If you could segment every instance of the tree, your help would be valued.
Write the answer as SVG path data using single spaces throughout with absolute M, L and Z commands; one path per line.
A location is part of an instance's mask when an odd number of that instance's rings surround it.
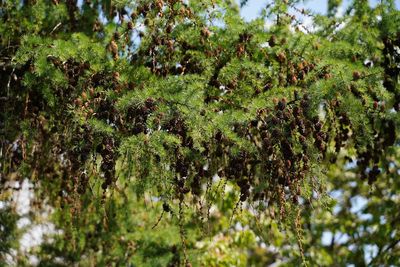
M 0 260 L 5 264 L 30 265 L 33 257 L 43 266 L 120 266 L 178 266 L 182 265 L 231 266 L 263 266 L 276 262 L 289 266 L 301 264 L 314 266 L 371 265 L 398 265 L 400 256 L 398 216 L 400 161 L 399 136 L 400 14 L 393 1 L 385 0 L 372 9 L 366 1 L 354 1 L 342 17 L 334 16 L 342 1 L 329 1 L 328 15 L 318 15 L 298 7 L 300 1 L 280 0 L 267 5 L 258 19 L 246 23 L 240 16 L 238 3 L 226 0 L 84 1 L 33 0 L 21 1 L 0 1 L 0 41 L 1 153 Z M 25 229 L 17 227 L 19 214 L 12 199 L 23 180 L 32 185 L 35 193 L 28 217 L 31 224 L 52 223 L 58 230 L 30 252 L 22 252 L 18 242 L 11 242 L 11 237 L 21 235 Z M 313 29 L 306 28 L 301 22 L 304 17 L 313 19 Z

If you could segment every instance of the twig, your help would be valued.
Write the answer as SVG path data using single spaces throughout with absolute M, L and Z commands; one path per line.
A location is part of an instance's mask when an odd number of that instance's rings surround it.
M 11 80 L 12 75 L 13 76 L 15 69 L 15 67 L 14 67 L 9 77 L 7 85 L 7 97 L 9 97 L 9 92 Z
M 49 34 L 51 35 L 54 31 L 62 25 L 62 24 L 60 21 L 52 30 Z
M 163 218 L 164 210 L 163 210 L 160 216 L 157 221 L 152 227 L 151 229 L 153 229 L 158 226 L 158 225 L 162 219 Z

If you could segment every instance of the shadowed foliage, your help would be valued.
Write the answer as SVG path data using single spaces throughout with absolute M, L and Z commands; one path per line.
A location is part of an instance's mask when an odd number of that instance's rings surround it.
M 279 0 L 267 3 L 258 18 L 248 23 L 240 17 L 240 8 L 248 1 L 214 0 L 189 1 L 173 0 L 110 1 L 0 0 L 0 95 L 1 103 L 0 138 L 0 265 L 75 266 L 266 266 L 273 264 L 288 266 L 308 265 L 313 266 L 394 266 L 400 264 L 399 212 L 400 168 L 399 130 L 400 124 L 400 14 L 393 1 L 385 0 L 372 8 L 366 1 L 353 1 L 341 17 L 336 14 L 343 1 L 328 1 L 328 15 L 322 15 L 300 8 L 302 0 Z M 39 225 L 52 225 L 57 231 L 44 233 L 39 245 L 24 249 L 17 237 Z M 24 182 L 32 187 L 28 214 L 18 213 L 17 195 Z M 29 221 L 29 226 L 17 227 L 23 218 Z M 312 20 L 312 25 L 304 25 L 303 20 Z

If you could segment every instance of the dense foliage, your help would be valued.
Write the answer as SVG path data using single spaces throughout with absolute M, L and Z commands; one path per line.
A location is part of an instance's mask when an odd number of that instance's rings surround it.
M 378 265 L 398 265 L 400 257 L 399 207 L 400 173 L 399 129 L 400 125 L 400 14 L 392 0 L 383 0 L 372 9 L 365 0 L 354 1 L 342 16 L 335 16 L 342 1 L 328 1 L 328 15 L 318 15 L 299 7 L 300 0 L 278 0 L 266 5 L 258 19 L 246 23 L 240 16 L 240 5 L 232 0 L 210 0 L 192 1 L 170 0 L 113 1 L 3 0 L 0 4 L 0 77 L 1 118 L 0 227 L 0 265 L 81 266 L 264 266 L 274 263 L 290 266 L 305 264 L 313 266 Z M 44 240 L 27 251 L 18 240 L 32 226 L 51 224 L 56 230 L 47 234 Z M 29 212 L 18 212 L 17 196 L 23 184 L 28 184 L 33 192 Z M 312 25 L 303 25 L 302 20 L 312 20 Z M 30 222 L 20 228 L 22 218 Z

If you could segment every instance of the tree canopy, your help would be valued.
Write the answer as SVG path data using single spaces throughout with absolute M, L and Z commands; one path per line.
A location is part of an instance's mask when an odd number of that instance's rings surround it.
M 313 266 L 395 266 L 400 264 L 400 150 L 399 146 L 400 108 L 400 13 L 393 0 L 383 0 L 372 8 L 366 0 L 354 0 L 340 16 L 341 0 L 329 0 L 326 16 L 301 8 L 301 0 L 267 1 L 258 18 L 246 22 L 240 15 L 240 9 L 247 1 L 221 0 L 140 0 L 136 1 L 86 0 L 0 0 L 0 142 L 0 265 L 83 266 L 265 266 L 273 264 L 288 266 L 308 265 Z M 44 239 L 25 250 L 22 240 L 31 230 L 49 226 L 53 231 L 42 230 Z M 22 188 L 28 188 L 30 205 L 28 211 L 18 209 Z

